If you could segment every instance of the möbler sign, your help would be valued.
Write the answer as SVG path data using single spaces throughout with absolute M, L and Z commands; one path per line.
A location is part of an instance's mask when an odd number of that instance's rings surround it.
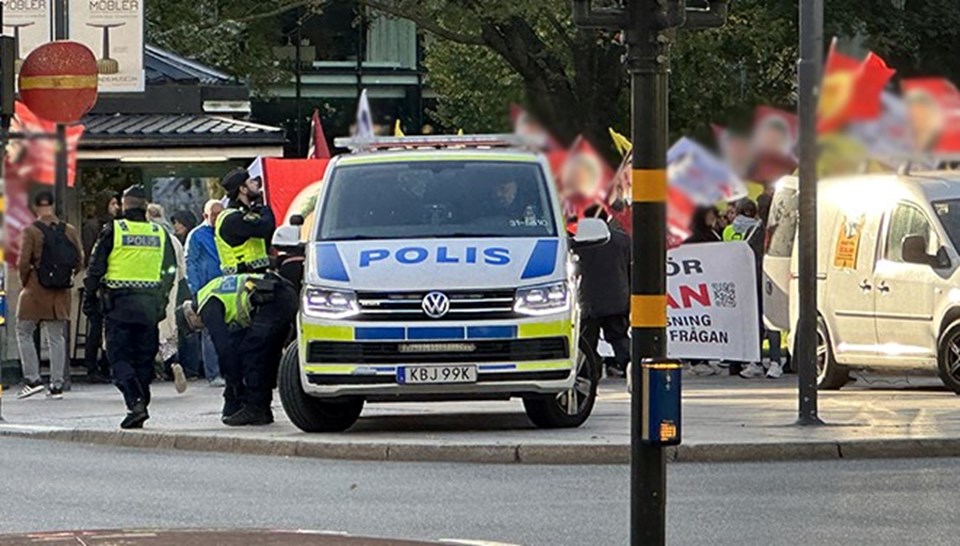
M 85 46 L 77 42 L 65 41 L 55 41 L 41 46 L 33 50 L 24 61 L 19 76 L 19 87 L 21 99 L 28 108 L 39 117 L 52 122 L 67 124 L 79 121 L 95 104 L 97 97 L 97 62 L 92 52 Z

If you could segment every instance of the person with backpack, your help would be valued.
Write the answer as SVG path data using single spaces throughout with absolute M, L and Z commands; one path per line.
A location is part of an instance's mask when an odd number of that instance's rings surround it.
M 33 202 L 36 221 L 23 230 L 21 249 L 17 262 L 19 278 L 22 287 L 17 306 L 17 335 L 24 382 L 16 397 L 25 398 L 42 392 L 45 388 L 40 375 L 39 360 L 34 337 L 38 324 L 48 341 L 51 373 L 48 394 L 52 399 L 61 399 L 65 375 L 67 352 L 66 344 L 71 306 L 71 291 L 74 275 L 82 269 L 83 253 L 78 229 L 60 220 L 54 215 L 54 199 L 51 192 L 45 191 L 36 195 Z

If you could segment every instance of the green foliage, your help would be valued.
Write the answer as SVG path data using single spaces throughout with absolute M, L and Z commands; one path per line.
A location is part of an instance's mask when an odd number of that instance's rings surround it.
M 445 40 L 434 40 L 427 49 L 424 62 L 428 72 L 427 83 L 438 95 L 437 107 L 430 114 L 451 132 L 461 128 L 467 133 L 505 132 L 510 130 L 509 117 L 509 104 L 521 102 L 523 98 L 523 82 L 519 75 L 505 63 L 501 57 L 487 47 L 464 45 Z
M 214 67 L 240 79 L 246 79 L 254 89 L 262 90 L 271 83 L 288 79 L 289 73 L 280 68 L 274 59 L 272 47 L 281 42 L 280 16 L 300 7 L 310 8 L 320 0 L 310 2 L 283 0 L 154 0 L 146 3 L 145 26 L 146 39 L 150 43 Z

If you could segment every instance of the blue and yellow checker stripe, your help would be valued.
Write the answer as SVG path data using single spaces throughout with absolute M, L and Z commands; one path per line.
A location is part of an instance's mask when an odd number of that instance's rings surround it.
M 529 322 L 505 325 L 451 326 L 360 326 L 300 323 L 300 354 L 305 356 L 307 343 L 314 341 L 460 341 L 502 339 L 519 339 L 566 336 L 572 346 L 574 340 L 572 320 L 567 319 L 544 322 Z M 479 373 L 509 371 L 526 372 L 570 369 L 571 359 L 506 363 L 478 364 Z M 396 373 L 396 365 L 355 365 L 304 363 L 304 371 L 309 374 L 343 375 L 357 373 Z

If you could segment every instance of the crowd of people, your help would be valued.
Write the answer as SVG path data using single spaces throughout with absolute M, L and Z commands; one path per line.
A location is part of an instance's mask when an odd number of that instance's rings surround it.
M 123 396 L 128 411 L 120 427 L 140 429 L 148 418 L 152 383 L 158 376 L 172 379 L 177 392 L 184 392 L 190 379 L 205 378 L 211 387 L 223 389 L 222 421 L 229 426 L 260 425 L 273 422 L 270 404 L 281 353 L 289 337 L 297 307 L 297 287 L 274 271 L 282 268 L 269 252 L 276 219 L 263 201 L 260 181 L 241 168 L 228 173 L 221 182 L 227 198 L 206 202 L 200 223 L 191 211 L 177 211 L 168 219 L 161 204 L 148 202 L 146 189 L 138 184 L 108 198 L 103 218 L 89 210 L 81 231 L 56 216 L 53 194 L 44 190 L 31 200 L 36 221 L 25 229 L 17 267 L 22 288 L 17 307 L 17 335 L 24 381 L 16 396 L 26 398 L 46 391 L 49 398 L 58 399 L 69 386 L 67 343 L 75 278 L 85 270 L 80 307 L 86 318 L 84 349 L 88 381 L 114 383 Z M 51 379 L 45 384 L 40 375 L 36 330 L 39 326 L 47 340 Z

